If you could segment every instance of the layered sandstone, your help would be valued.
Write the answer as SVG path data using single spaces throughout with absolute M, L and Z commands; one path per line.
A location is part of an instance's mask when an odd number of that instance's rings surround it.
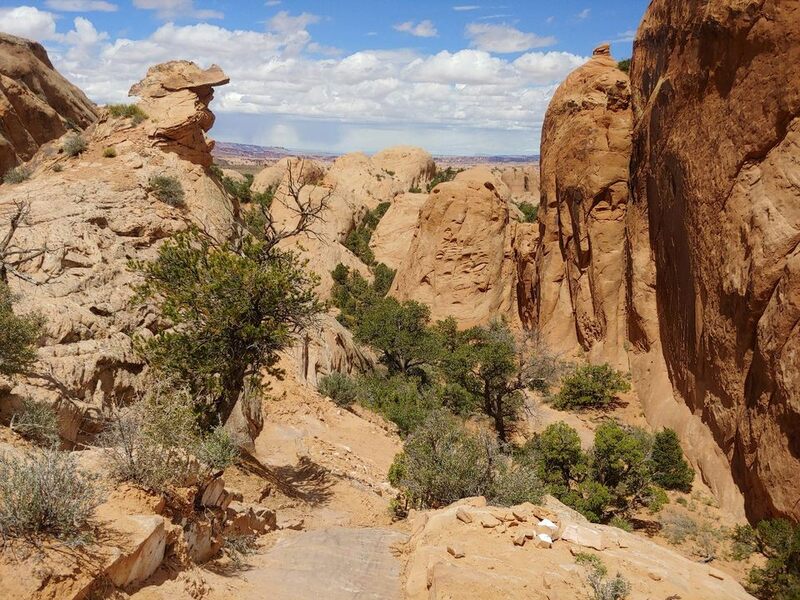
M 609 362 L 618 367 L 627 367 L 624 350 L 625 330 L 625 214 L 628 201 L 628 171 L 632 122 L 629 80 L 610 55 L 608 44 L 596 49 L 590 61 L 570 74 L 555 93 L 546 114 L 542 133 L 540 222 L 543 231 L 536 253 L 537 269 L 529 292 L 535 303 L 531 310 L 545 339 L 556 351 L 571 354 L 579 349 L 587 353 L 591 360 Z
M 508 187 L 488 168 L 476 168 L 459 174 L 454 181 L 437 185 L 420 211 L 418 228 L 407 255 L 400 265 L 390 293 L 401 300 L 414 300 L 430 306 L 433 320 L 453 317 L 465 328 L 505 316 L 512 320 L 517 318 L 516 295 L 516 269 L 514 261 L 514 241 L 517 223 L 512 217 Z
M 44 48 L 38 43 L 6 34 L 0 33 L 0 174 L 32 157 L 41 145 L 63 135 L 69 126 L 84 128 L 97 118 L 97 109 L 87 97 L 55 70 Z
M 205 134 L 214 124 L 214 114 L 207 108 L 213 97 L 213 88 L 228 83 L 229 79 L 219 67 L 214 65 L 205 70 L 188 61 L 171 61 L 150 68 L 145 78 L 131 88 L 129 95 L 140 97 L 140 107 L 149 117 L 145 126 L 154 146 L 168 152 L 173 152 L 185 160 L 207 167 L 212 164 L 213 141 L 207 139 Z
M 652 316 L 634 306 L 631 331 L 643 342 L 658 336 L 674 389 L 710 430 L 745 495 L 749 516 L 786 515 L 800 520 L 800 437 L 800 192 L 797 177 L 800 159 L 800 6 L 777 0 L 732 2 L 715 0 L 706 3 L 653 1 L 647 11 L 635 42 L 632 76 L 637 124 L 634 136 L 631 185 L 638 213 L 647 217 L 654 267 L 639 285 L 657 299 L 658 335 L 652 329 Z

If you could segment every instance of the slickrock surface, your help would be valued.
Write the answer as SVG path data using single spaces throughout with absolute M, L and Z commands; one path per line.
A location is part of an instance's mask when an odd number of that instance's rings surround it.
M 502 315 L 517 320 L 516 291 L 516 270 L 513 247 L 517 222 L 511 218 L 508 187 L 489 169 L 479 167 L 459 174 L 454 181 L 437 185 L 420 212 L 418 229 L 405 260 L 400 265 L 390 293 L 401 300 L 415 300 L 430 306 L 433 320 L 454 316 L 462 327 L 483 324 Z
M 147 122 L 146 129 L 155 146 L 165 151 L 175 153 L 183 159 L 207 167 L 214 163 L 210 153 L 213 148 L 213 141 L 207 139 L 205 133 L 213 126 L 215 118 L 208 106 L 213 98 L 213 88 L 228 83 L 229 79 L 216 64 L 205 70 L 188 61 L 171 61 L 150 68 L 145 78 L 131 88 L 129 95 L 141 98 L 140 106 L 150 118 Z
M 526 166 L 517 166 L 499 167 L 495 169 L 499 174 L 502 180 L 508 187 L 510 191 L 512 199 L 516 202 L 527 202 L 534 205 L 538 205 L 540 200 L 540 170 L 538 165 L 530 165 Z
M 648 215 L 656 275 L 646 276 L 640 287 L 655 285 L 661 344 L 673 385 L 693 413 L 700 416 L 730 464 L 736 482 L 746 494 L 748 514 L 753 518 L 783 514 L 800 520 L 800 301 L 800 187 L 796 178 L 800 164 L 800 5 L 777 0 L 696 2 L 656 0 L 651 3 L 636 38 L 632 71 L 634 110 L 638 120 L 634 138 L 632 164 L 634 202 L 640 214 Z M 643 339 L 653 335 L 643 327 Z
M 67 121 L 82 129 L 92 123 L 97 117 L 97 109 L 84 93 L 70 83 L 54 69 L 44 48 L 37 43 L 0 32 L 0 175 L 21 162 L 29 160 L 42 144 L 59 137 L 67 132 Z
M 556 92 L 546 114 L 542 136 L 540 221 L 544 231 L 537 250 L 537 272 L 531 284 L 535 305 L 533 309 L 546 341 L 556 350 L 570 354 L 577 349 L 587 352 L 590 360 L 611 363 L 618 368 L 625 366 L 625 213 L 628 200 L 628 171 L 632 122 L 629 79 L 610 55 L 608 44 L 595 49 L 592 59 L 569 75 Z
M 446 599 L 453 598 L 543 600 L 592 597 L 587 581 L 588 570 L 575 563 L 575 554 L 585 553 L 595 556 L 605 564 L 611 576 L 619 572 L 632 583 L 631 598 L 680 598 L 684 600 L 706 600 L 711 598 L 752 599 L 738 583 L 712 566 L 690 561 L 641 537 L 614 528 L 590 523 L 551 497 L 542 507 L 528 503 L 508 509 L 488 506 L 483 498 L 465 499 L 444 509 L 419 513 L 411 517 L 413 534 L 403 551 L 407 558 L 406 575 L 406 597 L 410 600 Z

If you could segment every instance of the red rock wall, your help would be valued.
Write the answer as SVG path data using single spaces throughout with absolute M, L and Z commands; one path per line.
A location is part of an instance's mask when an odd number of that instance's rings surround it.
M 748 516 L 787 515 L 800 520 L 800 3 L 788 0 L 654 0 L 646 13 L 635 43 L 632 73 L 635 120 L 631 173 L 632 205 L 647 218 L 655 270 L 649 272 L 641 250 L 646 241 L 633 235 L 631 260 L 636 276 L 630 285 L 656 298 L 659 340 L 654 340 L 653 319 L 644 301 L 638 309 L 632 302 L 628 326 L 632 342 L 643 347 L 660 342 L 673 389 L 711 432 L 745 497 Z

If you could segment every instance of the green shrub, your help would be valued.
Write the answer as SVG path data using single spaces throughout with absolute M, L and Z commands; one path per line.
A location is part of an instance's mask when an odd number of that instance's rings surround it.
M 653 481 L 665 489 L 687 492 L 691 491 L 692 484 L 694 477 L 694 471 L 683 457 L 683 452 L 676 432 L 671 429 L 664 429 L 656 434 L 651 454 L 653 465 Z
M 427 192 L 430 193 L 438 185 L 442 183 L 453 181 L 457 175 L 463 171 L 463 169 L 456 169 L 452 167 L 448 167 L 445 169 L 438 169 L 427 187 Z
M 773 519 L 759 522 L 756 527 L 739 527 L 734 534 L 735 550 L 739 556 L 748 556 L 750 548 L 766 558 L 766 563 L 762 566 L 752 567 L 748 577 L 748 591 L 762 600 L 797 600 L 800 596 L 800 524 L 796 524 L 784 519 Z
M 631 59 L 625 59 L 618 62 L 617 65 L 620 70 L 626 73 L 630 72 Z
M 605 575 L 597 570 L 593 570 L 588 577 L 588 582 L 592 591 L 592 596 L 593 600 L 623 600 L 628 597 L 632 590 L 632 587 L 629 581 L 618 572 L 612 579 L 606 579 Z
M 601 365 L 584 365 L 579 367 L 570 375 L 564 378 L 561 389 L 555 399 L 554 405 L 560 409 L 606 408 L 616 400 L 617 394 L 630 391 L 630 385 L 623 374 L 613 369 L 607 364 Z
M 198 447 L 197 452 L 197 457 L 206 465 L 215 471 L 221 471 L 235 464 L 240 459 L 240 451 L 238 446 L 232 436 L 222 427 L 217 427 L 210 433 L 203 438 Z
M 73 133 L 66 138 L 63 143 L 62 148 L 64 152 L 67 156 L 74 157 L 83 153 L 87 148 L 87 143 L 83 137 L 79 134 Z
M 13 415 L 11 422 L 11 429 L 20 435 L 41 445 L 51 446 L 58 445 L 60 438 L 58 413 L 48 404 L 27 398 L 23 400 L 21 410 Z
M 396 424 L 401 435 L 406 436 L 420 426 L 436 408 L 441 406 L 435 394 L 435 390 L 428 386 L 423 386 L 419 380 L 415 377 L 398 374 L 390 377 L 385 377 L 378 375 L 366 375 L 358 379 L 357 399 L 358 403 L 380 414 L 390 421 Z
M 52 449 L 44 449 L 25 454 L 0 454 L 0 531 L 5 536 L 17 537 L 46 534 L 54 536 L 69 543 L 78 544 L 86 541 L 85 528 L 100 501 L 100 494 L 95 480 L 88 474 L 79 470 L 72 454 Z
M 365 265 L 372 266 L 376 265 L 374 254 L 370 246 L 371 237 L 381 219 L 388 210 L 391 205 L 388 201 L 378 205 L 375 209 L 368 211 L 358 226 L 348 234 L 343 244 L 360 259 Z
M 619 528 L 627 532 L 633 532 L 633 526 L 631 522 L 624 518 L 616 514 L 609 522 L 610 526 Z
M 337 319 L 349 329 L 354 330 L 363 319 L 363 315 L 366 310 L 372 307 L 387 294 L 395 276 L 395 271 L 381 263 L 374 266 L 373 271 L 374 276 L 372 284 L 356 270 L 352 270 L 340 263 L 331 273 L 334 284 L 332 291 L 332 303 L 341 311 Z
M 3 182 L 7 184 L 18 184 L 30 178 L 30 170 L 23 166 L 19 166 L 8 170 L 3 177 Z
M 550 425 L 542 433 L 535 436 L 526 444 L 525 453 L 532 457 L 540 477 L 546 482 L 565 492 L 573 482 L 579 481 L 585 474 L 588 463 L 588 457 L 582 450 L 580 438 L 576 430 L 563 422 L 559 422 Z
M 662 532 L 669 542 L 675 544 L 682 544 L 689 538 L 694 538 L 698 531 L 698 525 L 696 521 L 684 513 L 668 512 L 660 517 L 660 521 L 662 525 Z
M 587 567 L 604 575 L 607 575 L 607 568 L 603 562 L 598 556 L 584 552 L 580 552 L 575 555 L 575 560 L 576 564 Z
M 40 315 L 32 314 L 21 316 L 16 315 L 13 309 L 14 296 L 6 284 L 0 280 L 0 374 L 10 376 L 27 371 L 36 360 L 36 344 L 41 334 L 44 323 L 44 319 Z
M 445 411 L 436 411 L 406 440 L 403 452 L 397 456 L 389 474 L 390 482 L 401 490 L 412 505 L 424 507 L 442 507 L 462 498 L 479 495 L 486 496 L 490 502 L 503 505 L 516 504 L 524 501 L 537 502 L 541 500 L 542 488 L 535 476 L 523 465 L 513 465 L 509 457 L 503 455 L 494 437 L 481 433 L 470 433 L 458 419 Z
M 106 147 L 103 151 L 103 157 L 108 158 L 113 158 L 117 157 L 117 152 L 115 148 L 113 147 Z
M 147 119 L 148 115 L 136 104 L 113 104 L 108 106 L 109 113 L 112 117 L 119 118 L 130 118 L 133 124 L 137 125 Z
M 421 188 L 417 186 L 414 186 L 409 189 L 409 193 L 415 194 L 419 194 L 423 193 L 422 189 Z
M 538 218 L 538 211 L 539 207 L 530 203 L 524 201 L 517 204 L 517 206 L 524 216 L 524 223 L 535 223 Z
M 185 193 L 180 182 L 175 176 L 155 175 L 150 177 L 149 182 L 150 191 L 155 195 L 157 199 L 173 207 L 179 208 L 185 206 Z
M 320 393 L 334 401 L 337 405 L 345 407 L 350 406 L 355 402 L 358 396 L 358 385 L 355 379 L 343 374 L 334 372 L 321 378 L 318 385 L 318 389 Z
M 655 514 L 661 511 L 665 505 L 669 504 L 669 498 L 664 489 L 657 485 L 650 485 L 646 495 L 646 503 L 651 514 Z

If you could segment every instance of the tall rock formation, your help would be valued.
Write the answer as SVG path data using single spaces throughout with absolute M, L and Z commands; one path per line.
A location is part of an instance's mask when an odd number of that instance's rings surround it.
M 57 138 L 66 133 L 68 125 L 83 128 L 92 123 L 97 117 L 97 109 L 88 98 L 54 69 L 44 48 L 37 43 L 0 32 L 0 176 L 9 169 L 31 158 L 42 144 Z
M 229 79 L 219 67 L 214 65 L 204 71 L 190 61 L 171 61 L 150 68 L 145 78 L 131 88 L 129 95 L 141 97 L 140 107 L 150 118 L 145 126 L 155 146 L 165 151 L 174 153 L 186 160 L 207 167 L 214 163 L 210 154 L 214 143 L 204 135 L 213 126 L 215 117 L 208 107 L 213 97 L 213 87 L 228 84 Z
M 664 357 L 674 389 L 713 434 L 746 498 L 748 516 L 787 515 L 800 520 L 800 239 L 800 3 L 777 0 L 712 0 L 702 3 L 685 0 L 653 0 L 646 14 L 635 43 L 632 74 L 637 125 L 634 137 L 631 184 L 638 213 L 647 215 L 655 267 L 639 288 L 654 287 Z M 640 323 L 652 322 L 652 315 L 641 316 L 634 304 L 631 332 L 642 340 L 653 336 Z
M 625 332 L 625 216 L 628 199 L 628 173 L 632 119 L 629 79 L 610 55 L 608 44 L 595 49 L 592 59 L 569 75 L 556 92 L 547 111 L 543 127 L 541 159 L 541 201 L 539 215 L 541 235 L 536 253 L 537 266 L 528 295 L 535 302 L 531 312 L 546 341 L 556 350 L 570 354 L 579 349 L 587 352 L 591 360 L 609 362 L 620 368 L 627 367 L 624 348 Z

